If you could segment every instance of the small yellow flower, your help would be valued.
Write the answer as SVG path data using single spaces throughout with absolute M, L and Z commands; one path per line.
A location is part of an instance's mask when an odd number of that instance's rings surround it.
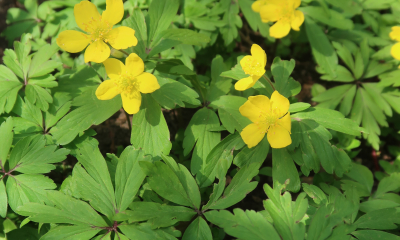
M 244 116 L 248 118 L 253 122 L 243 129 L 240 135 L 249 148 L 256 146 L 264 137 L 267 133 L 267 138 L 272 148 L 284 148 L 292 143 L 291 136 L 291 123 L 290 112 L 288 112 L 290 103 L 288 99 L 283 96 L 276 91 L 274 91 L 270 99 L 264 95 L 250 96 L 246 102 L 239 108 L 240 113 Z
M 301 0 L 258 0 L 252 4 L 252 8 L 254 12 L 259 12 L 263 22 L 276 22 L 270 29 L 270 36 L 276 38 L 282 38 L 288 35 L 291 28 L 296 31 L 299 31 L 301 26 L 304 21 L 304 14 L 300 11 L 295 9 L 301 5 Z
M 123 26 L 112 29 L 114 25 L 122 20 L 124 13 L 123 3 L 122 0 L 106 0 L 106 10 L 100 15 L 95 5 L 88 1 L 82 1 L 74 6 L 74 14 L 77 25 L 88 34 L 73 30 L 67 30 L 60 33 L 56 41 L 59 47 L 68 52 L 75 53 L 82 51 L 88 46 L 85 52 L 84 57 L 85 62 L 94 61 L 92 62 L 100 63 L 106 60 L 110 55 L 110 47 L 105 43 L 109 43 L 114 49 L 125 49 L 132 46 L 136 46 L 138 41 L 134 35 L 135 31 L 129 27 Z
M 397 43 L 392 46 L 391 50 L 391 54 L 395 59 L 400 60 L 400 27 L 396 26 L 392 27 L 392 30 L 389 35 L 391 39 L 397 41 Z
M 140 57 L 137 54 L 133 53 L 126 58 L 126 66 L 120 61 L 113 58 L 109 58 L 103 62 L 108 76 L 111 79 L 105 81 L 100 84 L 95 93 L 98 99 L 103 100 L 108 100 L 113 98 L 120 93 L 121 95 L 123 107 L 127 113 L 134 114 L 139 111 L 141 103 L 141 93 L 151 93 L 160 88 L 160 86 L 157 81 L 156 77 L 152 74 L 144 72 L 144 63 Z
M 240 64 L 245 73 L 250 75 L 249 77 L 241 79 L 235 84 L 235 89 L 239 91 L 243 91 L 252 87 L 258 80 L 260 78 L 264 75 L 267 58 L 265 51 L 257 44 L 253 44 L 251 48 L 251 55 L 247 55 L 241 59 Z

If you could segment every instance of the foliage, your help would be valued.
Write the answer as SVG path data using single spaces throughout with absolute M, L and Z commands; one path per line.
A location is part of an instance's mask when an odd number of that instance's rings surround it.
M 6 20 L 8 25 L 2 33 L 8 43 L 0 67 L 0 224 L 0 239 L 56 240 L 61 239 L 180 239 L 184 240 L 261 239 L 286 240 L 399 239 L 400 210 L 400 101 L 399 60 L 392 57 L 397 39 L 393 26 L 399 25 L 400 3 L 394 0 L 377 1 L 371 0 L 283 0 L 278 3 L 267 0 L 130 0 L 54 1 L 18 0 L 18 4 L 8 10 Z M 123 131 L 116 137 L 127 140 L 115 145 L 112 129 L 109 134 L 113 153 L 104 148 L 105 138 L 95 125 L 110 127 L 117 117 L 116 113 L 126 117 L 129 132 Z M 84 52 L 104 41 L 107 55 L 98 48 L 87 59 Z M 57 40 L 61 36 L 67 40 L 77 48 L 63 48 Z M 85 19 L 100 24 L 93 28 L 81 29 Z M 88 8 L 76 10 L 77 3 Z M 70 38 L 71 29 L 79 38 Z M 286 140 L 281 140 L 283 128 Z

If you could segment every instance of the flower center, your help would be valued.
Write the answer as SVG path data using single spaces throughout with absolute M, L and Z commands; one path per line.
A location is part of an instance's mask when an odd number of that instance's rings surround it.
M 131 94 L 139 91 L 138 88 L 139 87 L 136 78 L 132 77 L 131 75 L 125 74 L 121 74 L 119 78 L 115 80 L 115 82 L 117 86 L 123 94 L 124 93 L 128 95 L 132 95 Z
M 91 39 L 91 43 L 102 40 L 106 42 L 108 41 L 107 36 L 113 26 L 107 21 L 102 21 L 101 17 L 98 19 L 91 18 L 93 19 L 89 21 L 90 22 L 83 24 L 85 25 L 85 29 L 84 30 L 90 34 Z
M 244 63 L 242 67 L 242 68 L 246 74 L 248 74 L 251 76 L 261 76 L 263 75 L 265 71 L 263 65 L 258 62 L 256 58 L 252 57 L 249 57 Z

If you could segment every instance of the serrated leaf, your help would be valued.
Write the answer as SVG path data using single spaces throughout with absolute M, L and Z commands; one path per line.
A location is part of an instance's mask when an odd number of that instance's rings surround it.
M 130 239 L 151 240 L 177 240 L 177 238 L 176 238 L 165 231 L 161 229 L 154 229 L 156 230 L 151 229 L 149 224 L 144 225 L 144 224 L 140 225 L 119 225 L 118 227 L 124 235 Z
M 145 18 L 143 14 L 139 8 L 135 8 L 132 13 L 130 17 L 122 21 L 122 25 L 129 27 L 135 30 L 135 37 L 137 38 L 138 42 L 138 43 L 135 47 L 131 48 L 134 52 L 138 54 L 140 58 L 145 59 L 147 55 L 146 51 L 147 49 L 147 27 Z
M 201 102 L 197 99 L 199 96 L 196 91 L 177 81 L 170 79 L 157 76 L 158 83 L 160 84 L 160 88 L 151 94 L 154 99 L 162 106 L 167 109 L 173 109 L 178 107 L 176 106 L 185 107 L 185 102 L 193 106 L 200 106 Z
M 47 111 L 49 107 L 49 103 L 53 103 L 53 99 L 49 92 L 45 89 L 37 85 L 28 84 L 27 86 L 26 84 L 25 90 L 26 98 L 28 98 L 30 102 L 36 104 L 37 107 L 44 111 Z
M 168 154 L 171 148 L 170 136 L 169 135 L 169 130 L 162 112 L 160 107 L 150 94 L 143 94 L 142 99 L 141 108 L 139 112 L 133 116 L 132 123 L 131 143 L 133 147 L 143 149 L 145 154 L 150 154 L 154 156 L 160 155 L 164 153 Z
M 188 182 L 189 183 L 193 181 L 188 180 L 184 174 L 183 176 L 177 172 L 176 172 L 165 164 L 159 161 L 154 163 L 146 162 L 142 161 L 139 164 L 148 177 L 147 180 L 153 191 L 154 191 L 161 196 L 166 199 L 177 204 L 194 208 L 198 209 L 200 206 L 200 194 L 199 190 L 195 191 L 195 195 L 188 186 Z M 180 165 L 179 168 L 185 167 Z
M 223 125 L 230 133 L 234 133 L 236 131 L 241 132 L 245 127 L 251 123 L 249 119 L 241 115 L 239 108 L 248 100 L 242 97 L 236 96 L 222 96 L 210 103 L 211 107 L 218 109 L 218 113 L 221 121 Z
M 48 60 L 57 52 L 58 48 L 57 44 L 49 45 L 51 44 L 47 44 L 43 46 L 33 55 L 32 62 L 29 69 L 28 77 L 31 78 L 42 76 L 51 72 L 56 68 L 62 65 L 62 63 L 53 60 L 49 61 Z
M 0 167 L 4 167 L 7 160 L 8 154 L 10 150 L 12 144 L 13 138 L 13 131 L 12 131 L 14 126 L 13 119 L 12 117 L 8 117 L 7 120 L 2 123 L 0 127 L 0 136 L 2 137 L 0 147 Z M 0 170 L 5 171 L 5 169 L 0 169 Z
M 3 179 L 1 179 L 0 182 L 0 215 L 2 218 L 6 218 L 7 213 L 8 201 L 6 189 Z
M 131 222 L 136 222 L 147 221 L 150 225 L 152 229 L 156 229 L 162 227 L 168 227 L 173 225 L 178 222 L 183 221 L 190 221 L 195 214 L 196 216 L 196 212 L 192 209 L 180 206 L 175 206 L 163 205 L 158 203 L 150 202 L 134 202 L 130 205 L 130 209 L 125 212 L 127 219 Z
M 96 235 L 97 233 L 101 231 L 101 229 L 99 228 L 94 228 L 91 226 L 84 226 L 80 225 L 78 226 L 58 226 L 52 229 L 40 238 L 40 239 L 45 240 L 63 240 L 84 239 L 90 239 Z
M 75 199 L 69 196 L 57 191 L 47 191 L 47 196 L 50 201 L 54 204 L 53 206 L 40 204 L 36 203 L 29 203 L 22 206 L 18 208 L 18 213 L 24 216 L 28 216 L 33 221 L 43 223 L 62 223 L 73 224 L 82 226 L 97 227 L 107 227 L 107 224 L 100 215 L 90 207 L 90 205 L 85 202 Z
M 20 175 L 14 176 L 7 179 L 6 187 L 8 198 L 9 205 L 12 210 L 21 214 L 18 210 L 18 207 L 22 206 L 28 203 L 33 203 L 42 204 L 48 201 L 48 199 L 46 195 L 49 189 L 55 189 L 56 185 L 51 179 L 42 175 L 36 174 L 22 174 Z
M 149 161 L 151 157 L 144 157 L 143 151 L 139 150 L 133 150 L 135 149 L 129 145 L 122 153 L 118 161 L 115 176 L 115 193 L 118 212 L 123 212 L 132 202 L 142 184 L 142 183 L 146 176 L 140 167 L 139 164 L 140 161 Z
M 225 190 L 222 197 L 208 207 L 210 209 L 225 209 L 232 206 L 242 200 L 249 193 L 255 189 L 258 183 L 257 181 L 250 182 L 258 173 L 258 169 L 260 165 L 256 163 L 251 164 L 242 168 L 236 173 L 231 182 Z
M 290 105 L 288 112 L 292 113 L 296 112 L 300 112 L 309 108 L 311 105 L 307 103 L 300 102 L 291 104 Z
M 215 178 L 221 179 L 225 177 L 228 170 L 232 163 L 233 159 L 233 151 L 242 148 L 245 144 L 239 134 L 235 133 L 230 135 L 224 139 L 217 145 L 213 148 L 209 154 L 205 163 L 204 170 L 200 171 L 196 176 L 197 177 L 197 181 L 200 187 L 206 187 L 212 184 Z
M 382 230 L 396 229 L 397 227 L 396 223 L 397 224 L 399 224 L 399 211 L 398 213 L 396 209 L 391 208 L 387 208 L 369 212 L 366 214 L 360 217 L 355 223 L 356 224 L 358 228 L 364 228 Z
M 262 214 L 251 210 L 244 211 L 240 209 L 234 209 L 233 211 L 235 215 L 226 210 L 216 211 L 209 211 L 204 214 L 207 220 L 216 225 L 224 229 L 224 231 L 230 235 L 239 239 L 266 240 L 280 240 L 280 237 L 272 225 L 264 218 Z
M 348 177 L 365 186 L 368 192 L 371 193 L 374 181 L 372 172 L 366 167 L 360 164 L 352 163 L 352 167 L 348 173 L 345 173 L 345 176 Z
M 116 97 L 110 100 L 98 100 L 94 93 L 95 93 L 96 87 L 92 87 L 87 90 L 79 97 L 75 98 L 72 105 L 77 107 L 60 120 L 50 131 L 50 132 L 56 140 L 58 144 L 64 145 L 69 143 L 74 140 L 77 135 L 83 131 L 87 130 L 90 126 L 100 124 L 111 116 L 121 108 L 122 102 L 120 96 L 116 96 Z
M 272 66 L 271 67 L 271 71 L 274 78 L 275 84 L 275 88 L 279 93 L 288 98 L 289 97 L 293 95 L 297 95 L 300 91 L 301 87 L 300 83 L 296 81 L 292 78 L 290 78 L 290 76 L 295 66 L 295 61 L 292 59 L 289 61 L 282 60 L 278 57 L 276 57 L 273 62 Z
M 221 136 L 220 132 L 211 132 L 208 130 L 220 126 L 218 117 L 213 111 L 207 108 L 202 108 L 195 113 L 189 123 L 185 131 L 185 135 L 183 141 L 184 155 L 188 155 L 193 148 L 194 147 L 191 163 L 191 170 L 192 174 L 196 174 L 200 171 L 204 169 L 206 159 L 211 150 L 220 142 Z
M 183 235 L 182 240 L 212 240 L 213 238 L 210 227 L 208 225 L 205 220 L 201 217 L 197 217 L 188 227 Z
M 232 84 L 232 83 L 231 79 L 226 78 L 222 76 L 220 76 L 226 69 L 226 65 L 224 64 L 223 59 L 220 55 L 218 55 L 212 60 L 211 65 L 211 80 L 209 88 L 207 91 L 207 95 L 206 99 L 211 102 L 218 99 L 218 98 L 227 94 L 231 88 Z

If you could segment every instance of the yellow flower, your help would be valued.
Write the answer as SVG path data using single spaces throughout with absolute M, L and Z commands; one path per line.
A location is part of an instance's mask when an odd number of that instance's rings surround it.
M 267 133 L 267 138 L 272 148 L 284 148 L 292 143 L 291 136 L 291 122 L 290 113 L 288 112 L 290 103 L 289 103 L 288 99 L 283 96 L 276 91 L 274 91 L 271 97 L 271 100 L 267 97 L 263 95 L 254 96 L 250 96 L 246 102 L 239 108 L 240 113 L 244 116 L 248 118 L 253 122 L 243 129 L 241 136 L 244 142 L 251 148 L 257 145 L 264 137 Z
M 263 22 L 276 22 L 270 29 L 270 36 L 276 38 L 282 38 L 289 34 L 291 28 L 296 31 L 299 31 L 301 26 L 304 21 L 304 14 L 300 11 L 295 9 L 301 5 L 301 0 L 258 0 L 252 4 L 252 8 L 254 12 L 259 12 Z
M 123 3 L 122 0 L 106 0 L 106 10 L 100 15 L 94 4 L 88 1 L 82 1 L 74 6 L 74 13 L 76 22 L 79 27 L 88 34 L 73 30 L 67 30 L 60 33 L 56 41 L 59 47 L 68 52 L 75 53 L 82 51 L 88 46 L 84 55 L 85 62 L 94 61 L 92 62 L 100 63 L 106 60 L 110 55 L 110 47 L 105 43 L 109 43 L 114 49 L 125 49 L 132 46 L 136 46 L 138 41 L 134 35 L 135 31 L 129 27 L 123 26 L 112 29 L 114 25 L 122 20 L 124 13 Z
M 240 64 L 245 73 L 250 75 L 249 77 L 241 79 L 235 84 L 235 89 L 239 91 L 243 91 L 252 87 L 258 80 L 260 78 L 264 75 L 267 58 L 265 51 L 257 44 L 253 44 L 251 48 L 251 55 L 247 55 L 241 59 Z
M 392 46 L 391 50 L 391 54 L 395 59 L 400 60 L 400 27 L 396 26 L 392 27 L 392 30 L 389 35 L 391 39 L 397 41 L 397 43 Z
M 134 114 L 139 111 L 141 103 L 141 93 L 151 93 L 160 88 L 156 78 L 153 74 L 144 72 L 144 63 L 140 57 L 137 54 L 133 53 L 126 58 L 126 65 L 117 59 L 109 58 L 103 62 L 108 76 L 111 79 L 105 81 L 100 84 L 95 93 L 98 99 L 103 100 L 108 100 L 113 98 L 120 93 L 121 95 L 123 107 L 127 113 Z

